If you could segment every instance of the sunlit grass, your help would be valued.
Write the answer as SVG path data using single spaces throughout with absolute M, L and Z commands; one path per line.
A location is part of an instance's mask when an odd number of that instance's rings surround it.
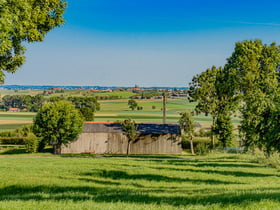
M 277 209 L 280 205 L 280 171 L 251 162 L 248 158 L 243 159 L 241 155 L 232 155 L 222 154 L 203 157 L 185 156 L 170 157 L 166 156 L 157 156 L 145 158 L 138 158 L 134 157 L 126 158 L 55 158 L 51 156 L 39 158 L 13 156 L 12 157 L 1 156 L 0 173 L 0 209 L 132 209 Z

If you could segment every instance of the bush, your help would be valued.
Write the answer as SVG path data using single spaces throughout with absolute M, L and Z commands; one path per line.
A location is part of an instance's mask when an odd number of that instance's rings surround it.
M 30 133 L 26 138 L 24 142 L 25 144 L 25 151 L 28 153 L 32 153 L 37 152 L 38 144 L 39 143 L 37 138 L 34 134 Z
M 194 149 L 196 149 L 196 147 L 199 143 L 203 143 L 210 144 L 210 139 L 206 137 L 195 137 L 193 141 Z M 186 136 L 182 135 L 182 142 L 181 140 L 182 149 L 190 149 L 190 142 L 188 138 Z
M 0 143 L 4 145 L 24 145 L 25 143 L 25 141 L 26 137 L 0 137 Z
M 209 153 L 209 144 L 204 142 L 203 143 L 201 142 L 197 144 L 195 150 L 198 155 L 205 155 Z
M 13 137 L 17 134 L 13 131 L 2 131 L 4 132 L 0 132 L 0 137 Z

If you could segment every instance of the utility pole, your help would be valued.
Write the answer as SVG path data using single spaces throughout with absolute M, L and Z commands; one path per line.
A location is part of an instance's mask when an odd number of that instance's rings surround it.
M 163 124 L 166 124 L 166 96 L 165 92 L 162 94 L 163 98 Z

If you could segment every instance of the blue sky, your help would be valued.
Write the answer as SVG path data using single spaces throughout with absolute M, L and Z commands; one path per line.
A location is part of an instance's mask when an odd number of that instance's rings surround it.
M 140 86 L 178 86 L 183 87 L 188 85 L 194 75 L 199 73 L 214 65 L 219 66 L 224 65 L 226 58 L 230 56 L 233 51 L 235 42 L 250 39 L 260 39 L 265 43 L 270 43 L 274 41 L 280 44 L 280 2 L 275 0 L 259 1 L 239 1 L 173 0 L 69 0 L 67 10 L 65 14 L 66 23 L 61 27 L 55 29 L 48 34 L 43 43 L 33 43 L 27 45 L 27 63 L 14 74 L 7 75 L 5 84 L 40 85 L 90 85 L 113 86 L 132 86 L 136 84 Z

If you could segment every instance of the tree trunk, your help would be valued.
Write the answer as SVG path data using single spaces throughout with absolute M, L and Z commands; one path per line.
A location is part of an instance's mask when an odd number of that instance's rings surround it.
M 212 146 L 212 150 L 214 150 L 215 146 L 215 140 L 214 136 L 215 138 L 214 131 L 215 124 L 215 120 L 214 116 L 212 120 L 211 133 L 211 138 Z
M 195 155 L 194 151 L 193 142 L 193 136 L 191 136 L 190 141 L 190 146 L 192 155 Z
M 61 145 L 57 144 L 55 144 L 53 145 L 54 151 L 55 156 L 56 155 L 60 155 L 61 153 Z
M 128 157 L 130 146 L 130 142 L 132 142 L 128 140 L 127 149 L 126 154 Z

